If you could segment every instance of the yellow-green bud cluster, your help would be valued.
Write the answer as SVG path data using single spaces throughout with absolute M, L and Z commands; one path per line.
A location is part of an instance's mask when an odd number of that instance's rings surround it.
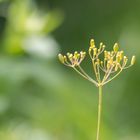
M 110 69 L 113 71 L 117 71 L 119 69 L 124 69 L 128 67 L 127 65 L 127 67 L 126 67 L 128 60 L 128 59 L 125 55 L 124 57 L 124 53 L 123 51 L 119 51 L 119 47 L 117 43 L 115 43 L 113 47 L 113 51 L 106 51 L 105 49 L 104 54 L 104 60 L 101 64 L 101 68 L 105 70 L 103 71 L 108 71 Z M 134 55 L 131 60 L 131 64 L 128 66 L 135 65 L 134 64 L 136 59 Z
M 113 68 L 115 71 L 119 70 L 117 69 L 123 67 L 121 66 L 122 64 L 123 57 L 125 58 L 125 66 L 126 64 L 126 57 L 123 56 L 123 55 L 123 51 L 118 51 L 119 47 L 118 49 L 118 45 L 113 45 L 115 46 L 113 50 L 114 51 L 109 52 L 111 51 L 104 51 L 104 63 L 108 65 L 104 68 L 107 68 L 104 70 L 108 71 L 108 69 L 111 69 L 113 72 Z
M 105 45 L 101 42 L 99 47 L 98 49 L 95 45 L 95 43 L 94 39 L 91 39 L 90 41 L 89 54 L 91 58 L 92 59 L 96 59 L 103 51 L 105 47 Z
M 75 54 L 69 53 L 67 53 L 66 57 L 64 54 L 64 56 L 61 54 L 58 55 L 58 57 L 61 63 L 62 63 L 68 66 L 73 67 L 80 65 L 81 61 L 82 62 L 86 55 L 86 52 L 81 51 L 79 54 L 76 50 L 74 53 Z
M 128 60 L 127 56 L 124 55 L 124 52 L 119 50 L 119 45 L 116 43 L 114 44 L 113 49 L 114 50 L 110 51 L 105 50 L 105 45 L 101 42 L 98 49 L 97 47 L 96 47 L 94 39 L 91 39 L 90 42 L 89 53 L 90 57 L 92 60 L 93 68 L 95 73 L 96 79 L 96 81 L 86 74 L 84 70 L 81 68 L 80 63 L 82 62 L 86 55 L 86 54 L 87 53 L 82 51 L 78 53 L 76 50 L 73 54 L 71 53 L 67 53 L 67 55 L 58 54 L 60 55 L 58 55 L 60 62 L 67 66 L 72 67 L 81 75 L 85 78 L 92 82 L 97 86 L 98 84 L 101 85 L 101 84 L 103 85 L 107 83 L 116 77 L 124 69 L 126 69 L 135 64 L 136 58 L 135 56 L 132 56 L 130 64 L 127 67 Z M 103 53 L 102 59 L 103 56 L 103 60 L 100 59 L 100 54 Z M 101 71 L 105 72 L 104 73 L 103 79 L 102 76 Z M 111 75 L 113 73 L 116 73 L 113 78 Z M 77 66 L 79 67 L 76 67 Z

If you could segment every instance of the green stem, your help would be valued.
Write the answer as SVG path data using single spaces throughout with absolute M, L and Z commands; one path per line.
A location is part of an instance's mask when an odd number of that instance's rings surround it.
M 102 104 L 102 86 L 99 86 L 99 96 L 98 109 L 98 117 L 97 130 L 96 140 L 99 140 L 100 132 L 101 116 Z

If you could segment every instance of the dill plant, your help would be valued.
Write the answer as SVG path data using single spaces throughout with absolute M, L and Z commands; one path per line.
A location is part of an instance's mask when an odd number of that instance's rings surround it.
M 89 56 L 90 56 L 93 68 L 94 73 L 95 75 L 95 79 L 89 76 L 81 66 L 81 62 L 83 61 L 86 56 L 86 52 L 80 51 L 82 52 L 78 52 L 76 51 L 72 54 L 73 53 L 68 53 L 65 55 L 59 54 L 58 57 L 61 63 L 73 69 L 84 78 L 86 79 L 95 85 L 99 90 L 98 112 L 97 129 L 96 140 L 99 140 L 100 134 L 101 115 L 102 107 L 102 89 L 104 85 L 108 83 L 114 79 L 124 70 L 134 65 L 136 58 L 135 56 L 132 56 L 130 63 L 128 65 L 128 59 L 126 55 L 124 55 L 124 51 L 120 50 L 119 49 L 119 45 L 116 43 L 114 44 L 113 49 L 114 50 L 110 51 L 105 50 L 106 46 L 101 42 L 98 48 L 96 47 L 94 39 L 91 39 L 90 41 L 90 45 L 88 51 Z

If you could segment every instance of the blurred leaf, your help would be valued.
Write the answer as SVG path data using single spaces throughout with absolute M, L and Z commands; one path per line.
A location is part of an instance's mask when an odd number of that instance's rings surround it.
M 62 23 L 63 19 L 63 17 L 62 12 L 58 11 L 53 11 L 49 12 L 48 10 L 45 14 L 44 12 L 39 10 L 31 0 L 23 0 L 25 1 L 14 0 L 9 6 L 8 12 L 8 16 L 7 18 L 8 22 L 6 27 L 6 31 L 4 41 L 4 47 L 6 51 L 7 52 L 11 54 L 19 54 L 25 52 L 26 54 L 26 50 L 24 48 L 24 44 L 25 40 L 30 39 L 33 35 L 39 38 L 41 37 L 39 36 L 47 35 L 51 33 L 54 30 Z M 18 15 L 17 13 L 18 10 Z

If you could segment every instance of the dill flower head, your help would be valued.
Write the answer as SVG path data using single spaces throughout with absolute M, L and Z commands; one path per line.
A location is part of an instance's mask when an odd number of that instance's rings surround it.
M 68 54 L 66 55 L 59 54 L 58 57 L 61 63 L 62 63 L 65 65 L 73 68 L 82 76 L 93 83 L 97 86 L 104 85 L 112 80 L 119 75 L 122 71 L 123 70 L 128 68 L 135 64 L 136 58 L 137 57 L 133 56 L 132 57 L 129 65 L 128 62 L 128 58 L 124 53 L 124 51 L 120 50 L 119 51 L 119 47 L 118 43 L 115 43 L 113 47 L 112 51 L 109 51 L 105 50 L 106 46 L 101 42 L 99 45 L 99 47 L 96 47 L 94 39 L 91 39 L 90 41 L 90 45 L 88 51 L 90 57 L 92 62 L 93 68 L 94 74 L 95 72 L 96 79 L 91 78 L 83 69 L 80 65 L 81 63 L 84 59 L 86 55 L 86 52 L 81 51 L 79 54 L 76 50 L 74 53 L 75 54 L 70 53 L 66 53 Z M 103 54 L 103 57 L 100 58 L 100 55 Z M 101 76 L 102 71 L 104 73 L 102 77 Z

